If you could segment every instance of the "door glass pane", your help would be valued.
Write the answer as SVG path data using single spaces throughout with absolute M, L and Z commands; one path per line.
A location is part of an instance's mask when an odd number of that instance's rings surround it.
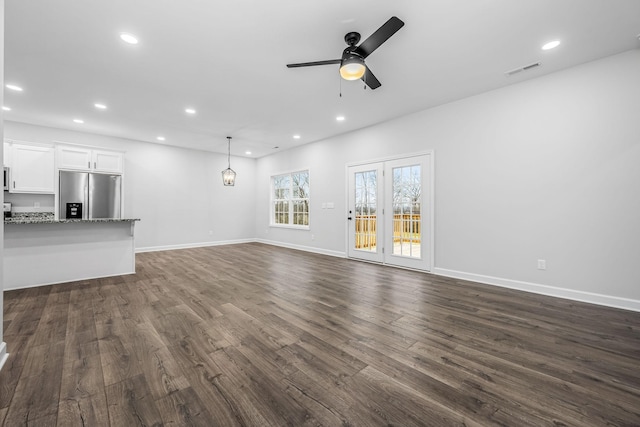
M 373 169 L 372 171 L 356 172 L 355 176 L 355 249 L 367 251 L 376 252 L 377 248 L 377 217 L 376 206 L 377 202 L 376 198 L 377 194 L 377 172 Z
M 420 258 L 421 242 L 421 165 L 413 165 L 393 168 L 393 227 L 393 255 L 415 258 Z

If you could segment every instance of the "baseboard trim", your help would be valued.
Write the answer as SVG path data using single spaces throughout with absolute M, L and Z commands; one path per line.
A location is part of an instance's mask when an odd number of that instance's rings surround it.
M 8 358 L 9 354 L 6 350 L 7 350 L 5 342 L 1 342 L 0 345 L 0 371 Z
M 85 277 L 67 280 L 41 283 L 31 284 L 25 286 L 7 287 L 4 288 L 4 291 L 9 291 L 23 289 L 54 285 L 74 282 L 78 282 L 104 278 L 124 276 L 133 274 L 137 273 L 135 271 L 124 272 L 102 276 L 89 277 Z
M 183 244 L 146 247 L 136 248 L 135 251 L 137 253 L 152 252 L 174 250 L 195 248 L 228 245 L 232 244 L 249 243 L 256 242 L 256 239 L 238 239 L 236 240 L 221 241 L 209 242 L 204 242 Z
M 262 239 L 256 239 L 255 242 L 275 246 L 298 250 L 336 257 L 341 258 L 345 258 L 347 257 L 345 252 L 335 251 L 312 247 L 281 242 Z
M 617 308 L 640 312 L 640 301 L 631 299 L 563 288 L 521 281 L 502 278 L 439 268 L 434 268 L 431 273 L 438 275 L 502 287 L 544 295 Z

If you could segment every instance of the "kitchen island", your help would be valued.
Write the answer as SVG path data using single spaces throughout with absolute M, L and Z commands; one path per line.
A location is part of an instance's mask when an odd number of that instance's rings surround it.
M 33 214 L 18 216 L 5 220 L 4 235 L 4 289 L 7 290 L 135 273 L 134 225 L 140 219 L 54 219 L 53 214 Z

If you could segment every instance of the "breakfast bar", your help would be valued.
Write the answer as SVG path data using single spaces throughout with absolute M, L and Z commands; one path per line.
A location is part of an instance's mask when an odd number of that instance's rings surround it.
M 5 290 L 22 288 L 135 273 L 135 257 L 134 236 L 135 222 L 140 219 L 67 219 L 57 220 L 51 216 L 24 216 L 5 219 L 4 236 L 4 278 Z

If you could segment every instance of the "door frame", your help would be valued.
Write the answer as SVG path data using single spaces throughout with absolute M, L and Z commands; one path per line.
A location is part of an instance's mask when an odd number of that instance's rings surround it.
M 348 219 L 349 215 L 348 211 L 349 207 L 349 167 L 364 166 L 368 164 L 379 163 L 405 159 L 420 156 L 428 156 L 428 162 L 429 166 L 427 187 L 428 193 L 426 200 L 428 203 L 428 230 L 429 270 L 417 270 L 430 272 L 434 270 L 435 266 L 435 239 L 436 237 L 435 228 L 435 151 L 432 149 L 423 151 L 410 153 L 405 153 L 392 156 L 345 163 L 345 210 L 344 214 L 345 234 L 345 256 L 349 259 L 356 259 L 349 256 L 349 230 Z M 408 268 L 382 262 L 381 265 L 386 265 L 401 268 Z

